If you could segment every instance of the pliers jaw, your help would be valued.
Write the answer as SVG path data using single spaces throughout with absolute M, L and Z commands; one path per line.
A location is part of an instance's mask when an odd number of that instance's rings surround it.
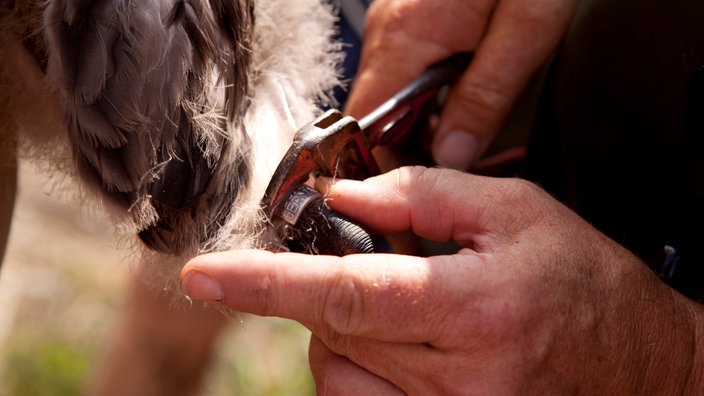
M 288 199 L 302 186 L 308 184 L 310 179 L 320 176 L 336 177 L 361 180 L 380 173 L 371 153 L 371 149 L 356 120 L 351 117 L 345 117 L 337 110 L 328 110 L 327 112 L 303 127 L 296 134 L 292 144 L 280 163 L 270 182 L 263 201 L 267 216 L 271 219 L 280 217 L 289 218 L 294 215 L 287 206 Z
M 374 251 L 370 238 L 357 238 L 362 229 L 327 209 L 320 195 L 310 185 L 314 177 L 323 176 L 362 180 L 379 174 L 379 168 L 372 154 L 372 149 L 404 138 L 430 108 L 438 107 L 433 102 L 442 88 L 446 87 L 464 71 L 472 58 L 472 54 L 459 54 L 429 68 L 425 73 L 371 113 L 358 121 L 335 110 L 330 110 L 297 131 L 291 146 L 280 163 L 269 184 L 263 202 L 266 214 L 282 242 L 303 239 L 317 241 L 317 246 L 305 249 L 308 253 L 324 253 L 342 255 L 352 253 Z M 322 225 L 312 221 L 299 223 L 302 216 L 319 218 Z M 309 211 L 311 207 L 324 214 L 321 218 L 317 212 Z
M 281 161 L 270 182 L 263 200 L 265 212 L 281 241 L 289 246 L 293 243 L 307 247 L 294 249 L 315 253 L 344 254 L 358 252 L 359 248 L 338 239 L 333 235 L 317 235 L 310 237 L 311 233 L 334 234 L 343 231 L 332 228 L 341 227 L 348 233 L 356 234 L 365 250 L 374 250 L 370 240 L 363 239 L 358 231 L 341 216 L 332 213 L 322 215 L 328 210 L 323 201 L 323 197 L 310 186 L 313 179 L 320 176 L 336 177 L 361 180 L 380 173 L 372 155 L 370 147 L 357 121 L 351 117 L 345 117 L 337 110 L 329 110 L 310 123 L 301 128 L 294 137 L 293 143 Z M 304 216 L 309 221 L 298 223 L 306 211 L 311 212 L 312 208 L 321 213 L 308 213 Z M 304 243 L 299 239 L 310 239 L 318 241 Z M 311 217 L 321 217 L 321 221 L 311 221 Z

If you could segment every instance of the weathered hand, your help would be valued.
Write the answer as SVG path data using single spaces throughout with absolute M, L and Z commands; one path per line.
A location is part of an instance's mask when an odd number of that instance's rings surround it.
M 701 320 L 702 309 L 662 284 L 642 262 L 531 183 L 517 179 L 494 179 L 437 169 L 403 168 L 363 182 L 341 181 L 325 186 L 333 208 L 383 235 L 410 229 L 419 236 L 440 241 L 455 240 L 464 248 L 454 255 L 423 257 L 377 254 L 337 257 L 246 251 L 220 253 L 195 258 L 182 271 L 182 285 L 189 296 L 223 304 L 233 309 L 294 319 L 306 325 L 314 334 L 311 350 L 311 364 L 319 388 L 333 394 L 352 394 L 361 383 L 374 395 L 394 390 L 414 394 L 648 394 L 661 392 L 679 394 L 698 385 L 691 373 L 702 373 L 696 356 L 697 323 Z
M 363 116 L 420 74 L 429 65 L 458 52 L 475 51 L 474 61 L 452 92 L 444 109 L 432 146 L 432 151 L 436 161 L 441 165 L 466 170 L 488 145 L 525 85 L 550 55 L 563 35 L 579 0 L 456 0 L 434 1 L 410 0 L 374 0 L 368 13 L 360 68 L 345 111 L 355 117 Z M 382 152 L 378 157 L 383 167 L 386 157 Z

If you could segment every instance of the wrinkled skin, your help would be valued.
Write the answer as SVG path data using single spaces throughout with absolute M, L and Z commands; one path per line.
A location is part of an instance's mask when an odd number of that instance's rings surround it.
M 421 237 L 438 241 L 455 240 L 462 248 L 457 254 L 429 257 L 378 254 L 334 257 L 243 251 L 214 254 L 193 259 L 182 271 L 182 286 L 189 296 L 238 310 L 298 320 L 312 330 L 310 361 L 319 394 L 351 395 L 356 394 L 695 394 L 702 386 L 701 328 L 703 309 L 661 283 L 639 259 L 597 230 L 534 185 L 518 179 L 493 179 L 436 169 L 405 168 L 362 182 L 341 181 L 318 187 L 328 194 L 330 206 L 380 235 L 392 235 L 410 231 Z M 567 27 L 578 1 L 526 0 L 425 2 L 418 0 L 376 0 L 369 12 L 361 68 L 345 111 L 359 118 L 416 76 L 428 65 L 456 52 L 473 51 L 476 58 L 451 93 L 436 130 L 432 148 L 437 164 L 466 170 L 481 156 L 529 79 L 549 57 Z M 376 152 L 385 170 L 394 166 L 387 153 Z
M 455 240 L 463 249 L 452 255 L 425 257 L 379 254 L 334 257 L 248 251 L 219 253 L 195 258 L 182 271 L 182 287 L 191 296 L 242 311 L 295 319 L 313 331 L 310 359 L 319 394 L 359 394 L 354 390 L 365 389 L 365 394 L 689 394 L 701 389 L 702 359 L 699 348 L 703 308 L 662 284 L 639 259 L 605 236 L 533 184 L 519 179 L 486 178 L 453 171 L 407 167 L 361 182 L 344 180 L 318 187 L 328 193 L 330 206 L 379 234 L 387 235 L 410 229 L 419 236 L 438 241 Z
M 474 60 L 452 91 L 445 106 L 432 143 L 432 151 L 435 161 L 443 166 L 466 170 L 479 158 L 499 129 L 514 103 L 527 83 L 553 52 L 564 33 L 577 6 L 578 0 L 454 0 L 440 1 L 404 0 L 374 0 L 368 12 L 360 68 L 346 107 L 346 112 L 355 117 L 363 116 L 420 74 L 426 67 L 457 52 L 475 52 Z M 378 149 L 376 155 L 385 171 L 396 165 L 388 151 Z

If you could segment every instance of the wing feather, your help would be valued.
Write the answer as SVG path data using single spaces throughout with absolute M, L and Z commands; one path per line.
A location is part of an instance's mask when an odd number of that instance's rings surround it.
M 150 202 L 144 213 L 156 212 L 156 219 L 141 213 L 132 213 L 143 240 L 155 250 L 178 254 L 207 240 L 227 218 L 239 191 L 247 186 L 250 171 L 247 138 L 237 124 L 246 104 L 250 58 L 253 0 L 233 0 L 56 0 L 48 3 L 44 16 L 45 35 L 49 44 L 48 75 L 59 89 L 65 108 L 74 155 L 85 180 L 98 186 L 108 199 L 128 211 L 134 210 L 137 202 Z M 219 176 L 217 186 L 211 183 L 215 175 L 230 172 L 226 177 Z

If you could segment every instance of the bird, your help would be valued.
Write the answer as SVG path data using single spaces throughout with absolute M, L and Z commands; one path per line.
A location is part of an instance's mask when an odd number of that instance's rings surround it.
M 67 180 L 76 201 L 107 214 L 131 251 L 143 277 L 156 291 L 169 290 L 182 302 L 177 273 L 190 258 L 202 253 L 239 248 L 267 248 L 277 242 L 264 213 L 261 202 L 270 179 L 298 129 L 335 104 L 333 89 L 340 86 L 341 45 L 334 39 L 336 11 L 328 0 L 0 0 L 0 169 L 14 166 L 14 156 L 37 163 L 56 179 Z M 165 331 L 159 342 L 183 350 L 182 340 L 209 340 L 221 321 L 201 322 L 198 333 L 173 336 L 177 331 Z M 164 350 L 162 360 L 172 362 L 166 366 L 150 368 L 162 378 L 166 370 L 191 366 L 174 364 L 174 358 L 200 359 Z M 154 311 L 150 311 L 151 331 L 160 326 L 180 327 Z M 143 310 L 148 293 L 142 293 L 124 309 Z M 119 352 L 122 345 L 134 345 L 141 335 L 128 331 L 130 339 L 113 342 Z M 130 380 L 119 367 L 114 381 L 122 385 Z M 171 373 L 170 378 L 198 377 L 194 371 Z M 212 349 L 203 341 L 199 353 L 207 356 Z M 9 221 L 9 216 L 0 219 L 0 231 Z M 182 314 L 178 320 L 191 320 Z
M 70 151 L 70 171 L 85 189 L 151 251 L 171 258 L 236 247 L 265 247 L 273 241 L 259 206 L 265 185 L 298 128 L 331 102 L 332 89 L 339 84 L 340 46 L 332 40 L 333 7 L 325 1 L 307 0 L 287 9 L 279 2 L 260 0 L 17 0 L 6 2 L 0 11 L 0 29 L 19 45 L 6 45 L 7 57 L 18 57 L 11 51 L 24 51 L 33 64 L 16 67 L 36 68 L 52 105 L 60 110 L 42 110 L 42 114 L 63 113 L 60 134 Z M 14 83 L 5 85 L 9 94 L 30 84 L 4 67 Z

